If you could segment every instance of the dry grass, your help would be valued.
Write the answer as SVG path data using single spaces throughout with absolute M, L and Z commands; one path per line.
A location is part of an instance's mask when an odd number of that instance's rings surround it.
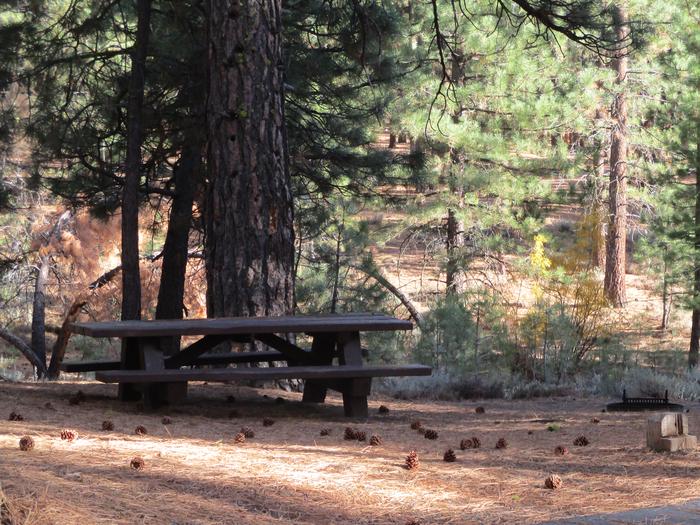
M 372 400 L 370 421 L 351 423 L 358 429 L 383 436 L 381 447 L 342 439 L 347 420 L 341 417 L 340 400 L 333 396 L 324 407 L 307 407 L 298 402 L 298 394 L 285 394 L 289 402 L 276 404 L 277 392 L 222 385 L 193 385 L 189 403 L 167 411 L 173 424 L 161 425 L 162 413 L 147 414 L 113 400 L 114 388 L 93 383 L 48 385 L 0 383 L 0 418 L 16 409 L 25 416 L 25 421 L 0 424 L 0 502 L 5 498 L 5 514 L 19 523 L 219 523 L 223 521 L 249 524 L 286 523 L 382 523 L 403 524 L 414 518 L 423 523 L 536 523 L 552 518 L 675 503 L 698 497 L 700 457 L 697 453 L 670 455 L 647 452 L 643 445 L 644 415 L 599 414 L 603 401 L 563 399 L 531 402 L 482 402 L 486 414 L 475 414 L 473 403 L 417 403 L 382 400 L 390 409 L 389 414 L 378 415 L 379 400 Z M 430 441 L 408 427 L 415 418 L 440 431 L 438 440 Z M 410 472 L 402 467 L 407 453 L 415 448 L 420 456 L 420 468 Z M 560 475 L 565 486 L 559 491 L 547 490 L 542 483 L 551 472 Z M 237 445 L 232 439 L 243 425 L 255 429 L 255 437 Z M 479 436 L 482 448 L 458 451 L 462 437 Z M 26 433 L 37 441 L 33 452 L 20 452 L 17 441 Z M 60 429 L 68 426 L 77 430 L 80 438 L 71 443 L 60 440 Z M 68 399 L 80 387 L 88 398 L 78 406 L 69 406 Z M 571 447 L 574 437 L 584 433 L 592 443 L 587 447 Z M 147 462 L 143 471 L 130 469 L 130 460 L 139 455 Z M 442 457 L 446 448 L 456 449 L 457 463 L 445 463 Z M 147 436 L 133 436 L 134 426 L 141 424 L 150 430 Z M 495 443 L 502 436 L 510 443 L 506 450 L 495 450 Z M 101 431 L 103 419 L 113 420 L 115 431 Z M 569 455 L 555 456 L 554 447 L 567 444 Z M 276 425 L 263 428 L 262 417 L 274 417 Z M 560 424 L 559 432 L 546 431 L 551 420 Z M 227 418 L 233 406 L 242 414 L 238 419 Z M 319 436 L 322 427 L 333 430 L 328 437 Z M 233 393 L 238 401 L 233 405 L 225 400 Z M 589 423 L 594 415 L 602 419 L 598 425 Z M 691 413 L 691 431 L 697 420 Z M 53 409 L 43 406 L 51 400 Z

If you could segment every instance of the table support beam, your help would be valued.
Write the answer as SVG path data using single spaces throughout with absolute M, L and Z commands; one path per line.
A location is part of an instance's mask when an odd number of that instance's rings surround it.
M 329 333 L 312 334 L 313 339 L 311 351 L 311 362 L 315 365 L 328 365 L 332 364 L 333 359 L 336 347 L 336 338 L 335 334 Z M 327 393 L 327 382 L 323 380 L 306 380 L 304 386 L 302 402 L 311 403 L 324 403 Z

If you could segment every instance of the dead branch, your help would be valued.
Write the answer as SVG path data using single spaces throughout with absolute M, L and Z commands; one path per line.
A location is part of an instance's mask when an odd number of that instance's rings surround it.
M 424 319 L 407 295 L 394 285 L 383 275 L 379 269 L 375 267 L 367 268 L 363 266 L 355 266 L 356 269 L 361 271 L 374 279 L 396 297 L 403 305 L 407 310 L 418 326 L 420 328 L 422 328 Z
M 37 375 L 44 375 L 46 371 L 46 366 L 32 350 L 28 342 L 10 332 L 4 328 L 0 326 L 0 337 L 21 352 L 24 357 L 37 369 Z

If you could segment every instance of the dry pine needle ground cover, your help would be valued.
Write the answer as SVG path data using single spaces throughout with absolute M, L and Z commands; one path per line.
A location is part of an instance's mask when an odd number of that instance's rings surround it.
M 652 454 L 644 448 L 644 415 L 600 413 L 604 400 L 489 401 L 476 403 L 420 402 L 371 399 L 371 417 L 366 423 L 343 419 L 340 398 L 332 396 L 326 406 L 310 407 L 299 403 L 299 395 L 224 385 L 192 385 L 188 403 L 152 415 L 115 401 L 115 387 L 93 383 L 15 384 L 0 383 L 0 523 L 125 523 L 357 524 L 518 523 L 533 523 L 573 515 L 600 513 L 681 502 L 696 498 L 700 488 L 700 453 Z M 381 437 L 381 445 L 343 439 L 346 426 Z M 440 436 L 430 441 L 409 426 L 416 419 Z M 412 449 L 418 452 L 419 469 L 404 469 L 405 458 Z M 561 477 L 562 488 L 547 490 L 543 483 L 551 473 Z M 242 427 L 249 427 L 256 435 L 239 444 L 233 440 Z M 481 448 L 460 450 L 461 439 L 479 437 Z M 26 434 L 33 438 L 35 447 L 27 452 L 19 450 L 19 439 Z M 74 441 L 60 440 L 62 429 L 71 429 L 78 435 Z M 591 443 L 586 447 L 574 446 L 573 441 L 584 434 Z M 129 465 L 136 456 L 142 458 L 145 466 L 137 471 Z M 86 394 L 79 404 L 69 404 L 79 388 Z M 697 429 L 696 406 L 691 406 L 691 432 Z M 455 462 L 442 460 L 447 449 L 455 450 Z M 8 421 L 12 411 L 23 415 L 23 421 Z M 569 454 L 555 455 L 557 445 L 568 447 Z M 499 438 L 506 438 L 507 448 L 494 448 Z M 101 430 L 104 420 L 113 422 L 113 430 Z M 139 424 L 148 431 L 144 435 L 134 434 Z M 485 414 L 474 413 L 476 406 L 484 406 Z M 388 413 L 378 413 L 381 404 L 388 406 Z M 331 429 L 328 436 L 320 436 L 321 429 Z M 264 427 L 263 418 L 275 421 Z M 164 414 L 172 420 L 165 426 Z

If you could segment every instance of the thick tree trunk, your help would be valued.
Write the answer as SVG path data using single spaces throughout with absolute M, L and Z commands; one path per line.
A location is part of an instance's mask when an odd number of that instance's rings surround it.
M 196 143 L 185 147 L 179 163 L 174 170 L 175 188 L 175 195 L 172 202 L 166 237 L 163 249 L 163 258 L 158 299 L 155 315 L 155 319 L 179 319 L 183 318 L 185 285 L 189 243 L 189 238 L 196 180 L 200 180 L 199 174 L 201 170 L 201 146 Z M 161 343 L 166 355 L 171 355 L 179 349 L 179 338 L 164 338 Z
M 294 243 L 292 197 L 287 158 L 284 118 L 281 0 L 233 3 L 222 0 L 211 0 L 209 26 L 208 169 L 210 177 L 205 212 L 206 245 L 205 254 L 208 290 L 207 303 L 209 316 L 245 316 L 290 314 L 293 306 L 293 267 Z
M 139 265 L 138 223 L 139 209 L 139 192 L 141 165 L 141 150 L 143 138 L 142 114 L 145 82 L 145 65 L 150 29 L 151 0 L 137 0 L 137 30 L 131 60 L 131 74 L 129 86 L 127 135 L 127 151 L 124 186 L 122 201 L 121 248 L 122 282 L 122 307 L 121 316 L 123 320 L 141 318 L 141 289 Z
M 689 353 L 688 360 L 689 367 L 696 367 L 698 364 L 700 349 L 700 122 L 697 127 L 695 169 L 696 176 L 695 195 L 694 237 L 694 261 L 693 284 L 693 300 L 692 321 Z
M 618 45 L 617 55 L 613 61 L 613 66 L 616 72 L 616 89 L 612 109 L 613 123 L 610 148 L 609 223 L 608 227 L 604 289 L 608 300 L 616 307 L 621 307 L 626 299 L 625 275 L 626 265 L 627 206 L 626 199 L 628 131 L 627 122 L 627 107 L 625 91 L 628 64 L 626 44 L 629 34 L 629 28 L 626 10 L 620 6 L 613 6 L 613 17 Z
M 48 255 L 45 255 L 40 258 L 36 274 L 35 287 L 33 299 L 31 337 L 31 347 L 33 352 L 37 358 L 44 366 L 37 368 L 37 377 L 41 378 L 46 368 L 45 311 L 46 306 L 45 297 L 45 289 L 48 278 L 50 260 Z

